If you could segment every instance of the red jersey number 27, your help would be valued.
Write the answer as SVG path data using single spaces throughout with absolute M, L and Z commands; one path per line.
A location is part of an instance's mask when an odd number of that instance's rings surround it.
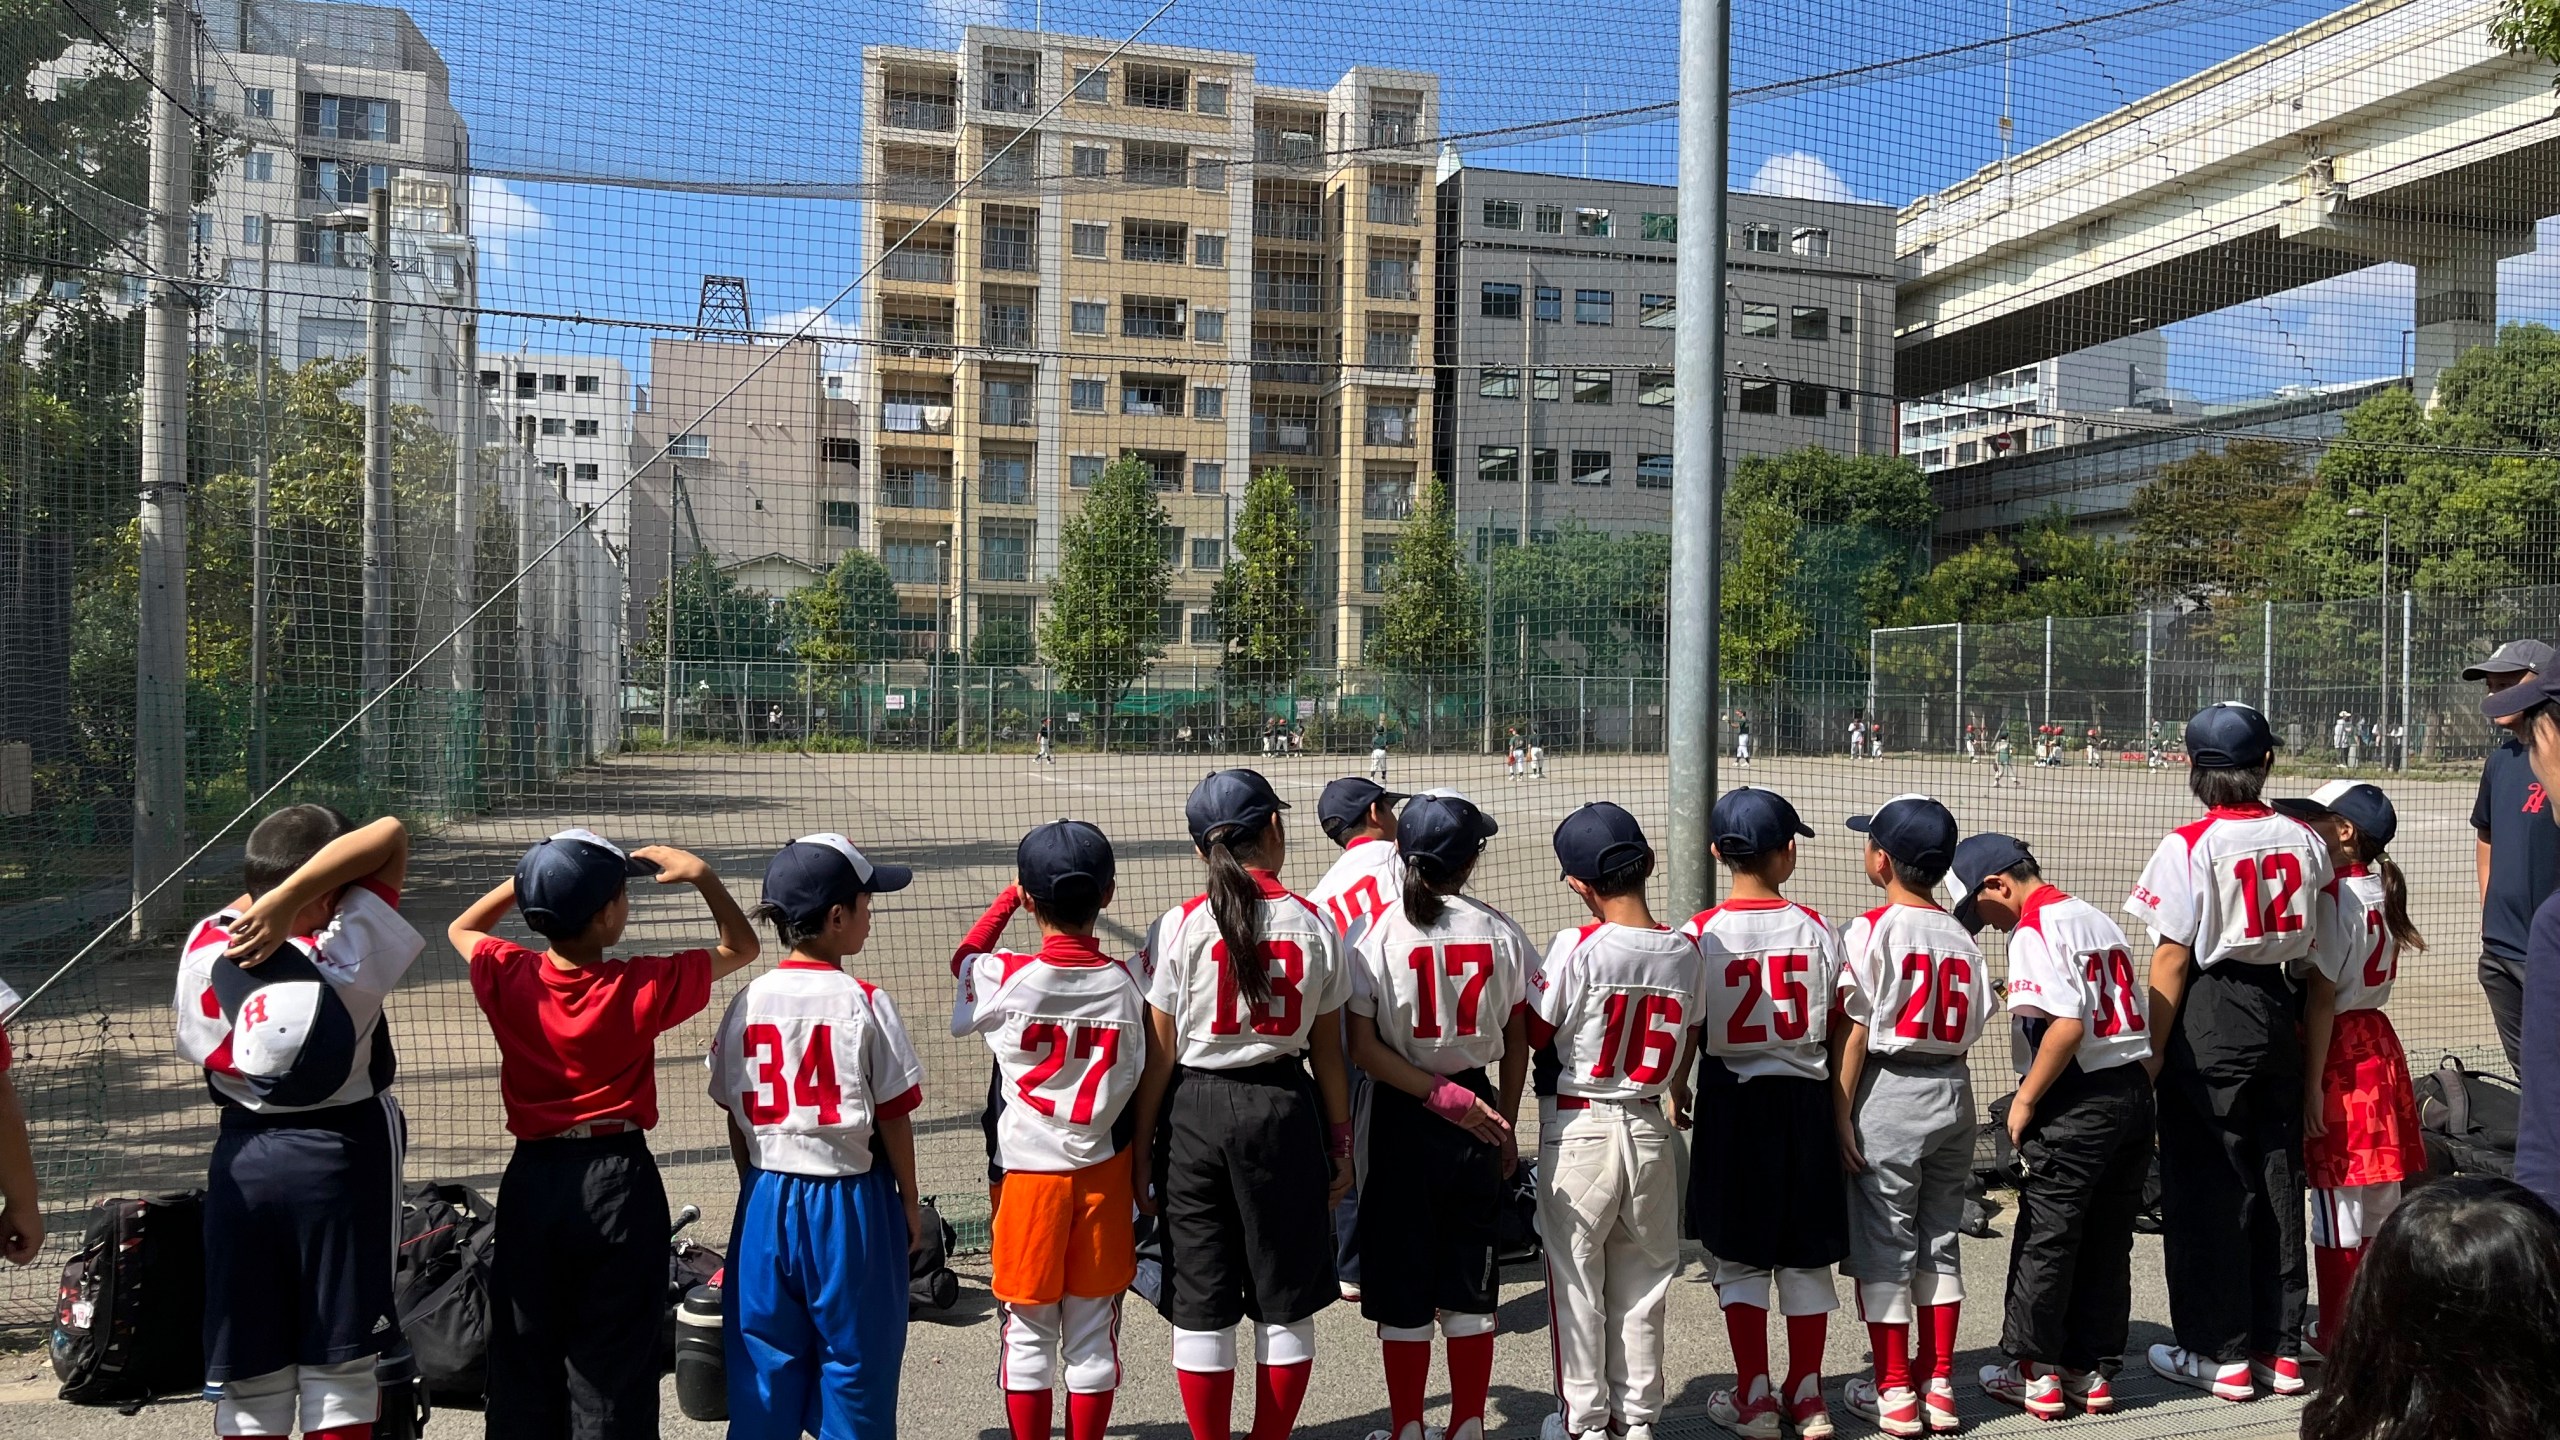
M 1118 1060 L 1121 1031 L 1115 1026 L 1033 1021 L 1023 1025 L 1020 1044 L 1024 1054 L 1039 1053 L 1040 1057 L 1016 1082 L 1016 1090 L 1027 1106 L 1044 1116 L 1056 1117 L 1058 1102 L 1039 1092 L 1066 1069 L 1070 1058 L 1088 1062 L 1080 1078 L 1073 1082 L 1073 1101 L 1068 1116 L 1069 1124 L 1090 1125 L 1100 1087 Z

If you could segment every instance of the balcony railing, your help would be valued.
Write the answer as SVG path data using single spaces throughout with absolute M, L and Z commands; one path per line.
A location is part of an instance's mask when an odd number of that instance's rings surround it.
M 884 477 L 880 487 L 880 504 L 891 507 L 936 510 L 950 508 L 950 479 L 946 476 L 917 474 L 904 476 L 892 474 Z
M 884 259 L 881 272 L 888 280 L 940 284 L 949 283 L 952 277 L 953 255 L 947 251 L 903 249 L 889 253 Z
M 1372 116 L 1369 129 L 1369 145 L 1374 148 L 1404 148 L 1418 144 L 1421 128 L 1421 116 L 1413 114 L 1380 113 Z
M 1035 327 L 1027 315 L 1001 315 L 991 314 L 986 317 L 984 343 L 994 347 L 1028 349 L 1034 346 Z
M 1251 449 L 1257 453 L 1312 454 L 1316 452 L 1316 425 L 1310 420 L 1275 420 L 1256 415 L 1251 424 Z
M 956 102 L 954 97 L 903 95 L 892 94 L 887 98 L 885 106 L 887 123 L 894 128 L 946 132 L 954 131 L 956 124 Z
M 1254 234 L 1259 238 L 1315 243 L 1323 240 L 1321 211 L 1312 205 L 1305 208 L 1256 205 L 1253 218 Z
M 884 431 L 909 434 L 949 435 L 952 423 L 952 407 L 947 400 L 928 402 L 909 400 L 884 400 L 880 406 L 881 426 Z
M 1010 396 L 990 395 L 985 398 L 985 422 L 992 425 L 1015 426 L 1027 426 L 1034 423 L 1033 400 L 1028 396 Z

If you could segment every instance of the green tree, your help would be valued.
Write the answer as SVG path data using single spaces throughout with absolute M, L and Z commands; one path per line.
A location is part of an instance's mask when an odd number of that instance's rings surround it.
M 1122 697 L 1162 653 L 1161 611 L 1169 592 L 1170 569 L 1161 544 L 1166 521 L 1149 466 L 1126 452 L 1103 470 L 1075 514 L 1061 526 L 1058 570 L 1050 588 L 1050 608 L 1041 630 L 1041 649 L 1067 689 L 1090 697 L 1100 714 L 1102 745 L 1108 750 L 1111 719 Z
M 2491 41 L 2511 53 L 2534 55 L 2560 65 L 2560 0 L 2501 0 L 2497 17 L 2490 24 Z M 2555 87 L 2560 89 L 2560 80 L 2555 80 Z
M 1721 677 L 1729 683 L 1757 687 L 1775 685 L 1785 676 L 1789 659 L 1810 631 L 1810 618 L 1793 591 L 1800 566 L 1794 543 L 1799 527 L 1796 517 L 1773 499 L 1762 497 L 1738 507 L 1728 504 L 1726 520 L 1728 539 L 1720 591 L 1722 622 L 1719 644 Z
M 2273 441 L 2233 440 L 2218 452 L 2201 452 L 2165 466 L 2135 493 L 2131 505 L 2134 528 L 2129 559 L 2131 584 L 2138 595 L 2155 600 L 2183 600 L 2209 609 L 2216 600 L 2252 599 L 2265 595 L 2282 564 L 2283 539 L 2312 488 L 2290 447 Z
M 705 553 L 678 569 L 674 588 L 676 685 L 681 692 L 700 678 L 723 692 L 736 683 L 735 666 L 781 660 L 790 637 L 785 620 L 785 605 L 739 586 L 733 576 L 717 568 Z M 641 675 L 653 681 L 663 673 L 668 631 L 666 591 L 662 589 L 649 598 L 645 631 L 635 649 L 635 664 Z M 698 677 L 691 672 L 698 666 L 707 672 Z
M 1392 568 L 1379 610 L 1379 632 L 1368 640 L 1365 659 L 1371 664 L 1412 676 L 1445 675 L 1480 660 L 1480 599 L 1461 562 L 1450 499 L 1445 485 L 1435 475 L 1426 482 L 1416 506 L 1399 533 Z
M 1726 486 L 1721 676 L 1731 683 L 1766 687 L 1794 674 L 1848 674 L 1863 662 L 1870 628 L 1891 623 L 1906 589 L 1926 568 L 1927 540 L 1938 510 L 1925 477 L 1909 459 L 1885 456 L 1843 456 L 1814 446 L 1780 456 L 1743 458 Z
M 1232 538 L 1232 554 L 1212 593 L 1212 611 L 1224 648 L 1223 668 L 1230 682 L 1252 694 L 1267 694 L 1286 687 L 1306 663 L 1316 615 L 1307 592 L 1308 568 L 1314 549 L 1288 472 L 1275 467 L 1264 470 L 1249 483 Z
M 1932 567 L 1902 598 L 1897 624 L 1992 623 L 2033 619 L 2049 615 L 2069 617 L 2112 614 L 2135 608 L 2123 546 L 2109 540 L 2075 534 L 2059 513 L 2040 518 L 2012 536 L 1991 533 Z
M 1020 618 L 1010 615 L 998 615 L 982 619 L 970 643 L 967 662 L 973 666 L 1012 667 L 1033 664 L 1037 655 L 1036 639 L 1028 625 Z
M 1492 551 L 1494 656 L 1498 669 L 1520 674 L 1658 675 L 1664 664 L 1664 614 L 1668 591 L 1670 540 L 1662 533 L 1609 534 L 1568 519 L 1553 536 L 1527 547 L 1503 547 Z
M 791 651 L 805 663 L 821 665 L 859 664 L 888 659 L 899 650 L 894 624 L 899 604 L 889 572 L 881 559 L 865 550 L 848 550 L 817 582 L 789 595 L 782 604 Z

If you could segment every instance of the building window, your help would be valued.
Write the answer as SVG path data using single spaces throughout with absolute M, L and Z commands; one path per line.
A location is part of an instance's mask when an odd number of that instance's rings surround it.
M 1076 67 L 1073 72 L 1071 98 L 1077 101 L 1092 103 L 1108 103 L 1109 91 L 1109 73 L 1107 67 Z
M 1646 242 L 1663 243 L 1677 243 L 1677 214 L 1649 213 L 1640 214 L 1640 238 Z
M 348 205 L 365 204 L 373 190 L 388 187 L 393 171 L 388 165 L 306 157 L 300 161 L 298 196 L 304 200 Z
M 1393 569 L 1395 545 L 1392 540 L 1369 538 L 1364 541 L 1362 556 L 1361 587 L 1365 593 L 1380 593 L 1385 590 Z
M 1181 264 L 1187 255 L 1188 227 L 1182 223 L 1124 219 L 1121 223 L 1124 260 L 1149 263 Z
M 1190 106 L 1189 72 L 1171 67 L 1132 64 L 1126 68 L 1123 84 L 1123 102 L 1132 107 L 1165 110 L 1188 110 Z
M 1827 306 L 1791 306 L 1790 315 L 1790 337 L 1799 340 L 1827 340 L 1830 336 L 1830 316 Z
M 1222 419 L 1225 390 L 1220 387 L 1194 387 L 1192 391 L 1193 416 L 1202 419 Z
M 544 373 L 541 378 L 541 390 L 546 393 L 567 393 L 567 378 L 566 374 Z
M 1778 307 L 1773 303 L 1746 302 L 1741 306 L 1740 335 L 1746 338 L 1774 338 L 1778 332 Z
M 1537 401 L 1554 402 L 1562 399 L 1562 382 L 1560 369 L 1540 368 L 1532 371 L 1532 398 Z
M 1827 389 L 1819 384 L 1791 383 L 1789 387 L 1789 414 L 1796 416 L 1820 416 L 1826 413 Z
M 600 420 L 592 418 L 580 418 L 573 421 L 573 435 L 583 438 L 600 437 Z
M 1532 483 L 1551 485 L 1557 483 L 1559 478 L 1559 451 L 1551 448 L 1540 448 L 1532 450 Z
M 1034 209 L 989 205 L 982 210 L 984 264 L 991 269 L 1036 272 L 1038 268 L 1037 229 L 1039 212 Z
M 1070 460 L 1069 481 L 1072 488 L 1089 488 L 1098 482 L 1107 463 L 1103 456 L 1071 456 Z
M 1638 454 L 1634 482 L 1637 489 L 1669 490 L 1673 484 L 1673 457 L 1667 454 Z
M 1226 82 L 1202 80 L 1195 85 L 1196 107 L 1199 113 L 1223 116 L 1229 114 L 1230 85 Z
M 1033 423 L 1033 405 L 1032 382 L 1026 379 L 987 378 L 983 390 L 985 418 L 990 425 L 1021 426 Z
M 1170 188 L 1183 186 L 1189 178 L 1189 148 L 1180 144 L 1144 142 L 1125 142 L 1123 151 L 1125 181 L 1132 186 Z
M 1365 443 L 1380 446 L 1411 446 L 1414 442 L 1414 423 L 1415 407 L 1411 402 L 1381 401 L 1372 399 L 1366 406 Z
M 1384 470 L 1373 467 L 1364 474 L 1362 512 L 1365 519 L 1403 521 L 1411 516 L 1413 502 L 1413 475 L 1408 472 Z
M 241 233 L 241 242 L 246 245 L 258 245 L 264 243 L 265 217 L 257 213 L 242 216 Z
M 574 376 L 573 387 L 577 394 L 594 394 L 601 393 L 600 376 L 592 374 L 581 374 Z
M 1194 340 L 1205 343 L 1223 343 L 1225 312 L 1219 311 L 1194 312 L 1193 319 Z
M 1778 384 L 1773 381 L 1746 380 L 1739 382 L 1738 397 L 1738 409 L 1744 413 L 1774 415 L 1778 413 Z
M 1577 289 L 1575 293 L 1575 323 L 1579 325 L 1607 326 L 1614 324 L 1614 291 Z
M 1851 314 L 1844 312 L 1837 315 L 1837 333 L 1845 338 L 1854 334 L 1854 318 Z
M 1485 367 L 1480 370 L 1479 393 L 1481 398 L 1515 400 L 1519 398 L 1519 370 L 1515 367 Z
M 1197 646 L 1211 646 L 1220 643 L 1217 629 L 1215 612 L 1208 610 L 1190 611 L 1190 643 Z
M 986 345 L 1029 349 L 1035 342 L 1033 314 L 1037 290 L 990 286 L 985 289 L 983 304 L 984 332 L 981 339 Z
M 535 395 L 539 376 L 533 372 L 516 372 L 514 380 L 514 391 L 517 399 L 532 399 Z
M 1413 225 L 1417 223 L 1419 186 L 1416 180 L 1373 177 L 1368 190 L 1367 211 L 1369 221 L 1374 224 Z
M 1576 449 L 1571 454 L 1571 480 L 1578 485 L 1605 486 L 1609 484 L 1612 459 L 1611 452 Z
M 1373 316 L 1368 323 L 1364 361 L 1370 368 L 1404 370 L 1415 369 L 1415 349 L 1418 330 L 1416 322 L 1410 319 Z
M 1521 286 L 1515 283 L 1495 282 L 1483 282 L 1480 287 L 1480 316 L 1487 318 L 1519 318 L 1521 311 Z
M 1124 337 L 1179 340 L 1185 337 L 1187 302 L 1172 298 L 1123 295 L 1121 303 L 1122 311 L 1121 333 Z
M 1254 256 L 1253 289 L 1255 309 L 1311 314 L 1324 308 L 1323 260 L 1318 256 L 1284 253 L 1265 253 Z
M 1122 400 L 1121 411 L 1124 415 L 1150 417 L 1179 417 L 1183 412 L 1183 384 L 1178 377 L 1123 375 L 1122 380 Z
M 1920 461 L 1924 468 L 1943 468 L 1948 462 L 1948 452 L 1943 447 L 1921 451 Z
M 1030 523 L 1018 521 L 990 521 L 981 528 L 981 577 L 990 582 L 1024 582 L 1028 580 L 1033 533 Z
M 1609 405 L 1613 403 L 1613 371 L 1602 370 L 1576 370 L 1574 376 L 1573 403 L 1580 405 Z
M 2051 448 L 2058 444 L 2058 427 L 2053 425 L 2043 425 L 2035 428 L 2029 435 L 2030 449 L 2044 449 Z
M 1227 236 L 1221 234 L 1199 234 L 1194 237 L 1194 264 L 1208 268 L 1223 268 L 1226 263 Z
M 1137 460 L 1148 470 L 1152 488 L 1160 492 L 1177 492 L 1181 490 L 1185 468 L 1185 457 L 1179 453 L 1141 451 L 1135 452 Z
M 267 151 L 252 151 L 243 157 L 243 180 L 263 183 L 272 181 L 275 155 Z
M 480 385 L 486 389 L 497 389 L 503 381 L 503 372 L 496 370 L 484 370 L 478 372 Z
M 1076 222 L 1071 229 L 1072 255 L 1083 258 L 1107 258 L 1109 227 L 1106 223 Z
M 1796 227 L 1792 235 L 1791 248 L 1797 256 L 1812 258 L 1826 258 L 1831 254 L 1830 233 L 1827 228 L 1815 227 Z
M 1671 406 L 1675 399 L 1675 378 L 1673 372 L 1665 370 L 1646 370 L 1638 372 L 1638 404 L 1644 406 Z
M 1223 494 L 1223 462 L 1193 462 L 1191 468 L 1192 490 L 1195 494 Z
M 1223 193 L 1227 187 L 1226 173 L 1227 165 L 1225 159 L 1204 157 L 1194 161 L 1192 172 L 1193 188 L 1202 192 Z
M 399 139 L 395 102 L 386 99 L 306 93 L 301 100 L 301 134 L 329 140 L 397 143 Z
M 1523 225 L 1521 207 L 1518 201 L 1488 199 L 1482 203 L 1482 225 L 1489 230 L 1519 231 Z
M 1668 294 L 1655 294 L 1648 293 L 1640 295 L 1640 328 L 1676 328 L 1676 296 Z
M 1478 446 L 1478 479 L 1480 484 L 1489 485 L 1516 486 L 1519 482 L 1518 458 L 1519 451 L 1517 446 Z
M 1109 152 L 1107 146 L 1078 144 L 1073 147 L 1071 161 L 1073 177 L 1083 179 L 1107 179 Z
M 987 159 L 979 177 L 982 186 L 988 189 L 1000 187 L 1009 192 L 1029 191 L 1037 179 L 1040 138 L 1036 133 L 988 129 L 983 131 L 982 147 Z
M 1980 451 L 1979 442 L 1973 441 L 1963 441 L 1954 446 L 1954 464 L 1971 464 L 1978 460 Z
M 1180 604 L 1168 604 L 1160 607 L 1157 613 L 1155 639 L 1167 643 L 1178 641 L 1181 635 L 1185 610 Z
M 1370 298 L 1404 301 L 1416 300 L 1419 262 L 1418 246 L 1400 242 L 1377 242 L 1372 245 L 1368 262 L 1367 293 Z
M 243 87 L 243 112 L 250 117 L 272 119 L 274 111 L 274 92 L 272 88 L 260 87 Z
M 1586 208 L 1578 208 L 1575 215 L 1575 236 L 1586 238 L 1606 238 L 1612 235 L 1612 224 L 1611 211 L 1604 208 Z
M 985 54 L 985 93 L 982 101 L 989 111 L 1026 114 L 1039 110 L 1038 56 L 1029 53 L 990 49 Z
M 1779 233 L 1776 226 L 1765 224 L 1749 224 L 1741 227 L 1739 234 L 1740 248 L 1748 252 L 1777 254 L 1780 249 Z
M 1101 335 L 1107 333 L 1107 302 L 1097 301 L 1071 301 L 1071 332 L 1077 334 Z
M 822 522 L 826 527 L 849 530 L 858 529 L 858 507 L 856 502 L 844 500 L 821 501 Z
M 1560 288 L 1540 286 L 1535 289 L 1535 317 L 1538 322 L 1561 323 L 1563 316 L 1562 292 Z
M 670 457 L 682 459 L 705 459 L 710 457 L 711 451 L 708 436 L 692 432 L 688 432 L 673 436 L 666 451 Z
M 1159 552 L 1168 568 L 1180 568 L 1184 560 L 1186 529 L 1178 526 L 1161 526 L 1158 531 Z
M 1015 454 L 982 454 L 980 461 L 980 488 L 982 501 L 989 504 L 1020 505 L 1031 503 L 1032 498 L 1029 457 Z
M 941 551 L 934 540 L 923 538 L 887 538 L 882 541 L 882 557 L 894 583 L 917 585 L 936 585 L 942 582 Z
M 1071 379 L 1070 392 L 1070 409 L 1077 412 L 1100 413 L 1105 409 L 1107 382 L 1101 379 Z
M 573 478 L 583 483 L 597 483 L 600 479 L 600 466 L 595 463 L 580 463 L 573 466 Z
M 1561 206 L 1541 205 L 1535 209 L 1535 232 L 1543 234 L 1561 234 L 1563 230 L 1563 211 Z

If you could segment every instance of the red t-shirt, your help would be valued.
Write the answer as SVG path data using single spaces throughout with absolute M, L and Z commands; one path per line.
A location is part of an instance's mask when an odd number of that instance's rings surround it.
M 710 997 L 712 955 L 706 950 L 608 960 L 567 971 L 551 964 L 543 953 L 492 935 L 474 950 L 469 967 L 474 994 L 491 1025 L 501 1051 L 500 1085 L 510 1133 L 529 1140 L 553 1136 L 587 1121 L 625 1120 L 650 1129 L 658 1122 L 654 1039 L 704 1009 Z

